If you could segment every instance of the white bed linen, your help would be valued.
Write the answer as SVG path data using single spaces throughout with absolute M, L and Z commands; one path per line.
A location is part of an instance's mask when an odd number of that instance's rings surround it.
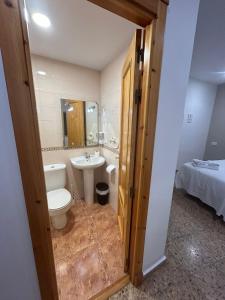
M 215 209 L 218 216 L 222 215 L 225 222 L 225 160 L 213 161 L 220 164 L 219 170 L 214 170 L 196 167 L 193 166 L 192 163 L 185 163 L 180 170 L 176 173 L 175 184 L 176 188 L 181 188 L 185 190 L 189 194 L 194 196 L 198 198 L 203 202 Z

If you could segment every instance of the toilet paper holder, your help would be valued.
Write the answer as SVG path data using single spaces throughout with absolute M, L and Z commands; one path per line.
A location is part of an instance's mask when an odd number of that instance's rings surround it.
M 115 165 L 111 164 L 109 164 L 106 168 L 106 172 L 111 175 L 113 174 L 111 173 L 114 173 L 116 169 Z

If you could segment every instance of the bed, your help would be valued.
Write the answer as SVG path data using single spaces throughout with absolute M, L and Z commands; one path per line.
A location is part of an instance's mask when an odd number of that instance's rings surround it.
M 213 162 L 220 164 L 219 170 L 214 170 L 195 167 L 190 163 L 185 163 L 177 173 L 175 180 L 175 187 L 179 189 L 184 189 L 187 193 L 196 197 L 206 204 L 214 208 L 218 216 L 223 216 L 223 220 L 225 221 L 225 160 L 218 160 Z

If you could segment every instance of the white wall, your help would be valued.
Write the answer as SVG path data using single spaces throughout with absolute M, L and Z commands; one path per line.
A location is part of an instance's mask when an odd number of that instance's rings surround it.
M 189 80 L 186 98 L 184 116 L 183 124 L 180 143 L 178 160 L 177 167 L 178 170 L 185 162 L 188 162 L 195 158 L 199 159 L 203 159 L 205 151 L 206 145 L 209 129 L 211 119 L 217 91 L 217 86 L 213 84 L 190 78 Z
M 150 191 L 150 195 L 145 242 L 143 269 L 144 274 L 150 271 L 153 266 L 162 260 L 164 256 L 168 225 L 172 196 L 173 186 L 177 160 L 184 111 L 185 99 L 189 76 L 198 11 L 199 0 L 171 0 L 167 17 L 164 49 L 162 70 L 160 88 L 159 102 L 156 131 L 152 177 L 152 182 Z
M 39 289 L 36 272 L 30 235 L 26 211 L 18 161 L 17 153 L 12 125 L 11 115 L 9 107 L 1 54 L 0 55 L 0 134 L 1 138 L 0 149 L 0 234 L 0 298 L 3 300 L 11 300 L 15 299 L 32 300 L 40 299 Z

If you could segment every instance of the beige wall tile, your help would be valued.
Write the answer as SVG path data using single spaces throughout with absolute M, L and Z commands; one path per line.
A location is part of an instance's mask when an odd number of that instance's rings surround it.
M 63 145 L 62 127 L 61 104 L 61 99 L 73 99 L 87 101 L 94 101 L 100 104 L 100 72 L 86 68 L 50 59 L 35 55 L 32 55 L 32 63 L 36 100 L 42 147 L 58 147 Z M 38 71 L 42 71 L 46 72 L 46 76 L 42 76 L 37 74 Z
M 120 114 L 121 92 L 121 86 L 122 70 L 126 55 L 127 50 L 125 50 L 115 59 L 109 64 L 105 67 L 101 73 L 101 86 L 100 90 L 101 94 L 101 129 L 105 134 L 105 144 L 110 146 L 110 139 L 115 138 L 119 144 L 120 128 Z
M 105 142 L 109 147 L 111 138 L 115 138 L 119 144 L 120 128 L 120 112 L 121 90 L 121 73 L 126 54 L 125 50 L 101 72 L 96 71 L 66 63 L 61 62 L 38 56 L 32 54 L 32 61 L 36 99 L 42 148 L 63 146 L 62 124 L 61 115 L 61 106 L 60 99 L 73 99 L 91 101 L 96 102 L 100 104 L 100 129 L 105 132 Z M 82 155 L 87 151 L 92 154 L 100 148 L 94 147 L 92 148 L 87 148 L 42 152 L 43 164 L 56 163 L 65 163 L 67 167 L 67 187 L 75 197 L 75 199 L 79 199 L 83 198 L 83 176 L 81 171 L 72 168 L 70 161 L 71 157 Z M 95 171 L 95 182 L 104 181 L 108 183 L 110 188 L 110 204 L 117 213 L 118 189 L 118 154 L 115 153 L 105 148 L 101 148 L 101 153 L 106 159 L 106 164 Z M 113 176 L 109 176 L 106 172 L 106 166 L 113 163 L 116 167 L 116 171 Z M 44 77 L 37 74 L 38 69 L 46 72 L 46 76 Z
M 63 136 L 61 110 L 61 99 L 72 99 L 92 101 L 100 103 L 100 72 L 78 66 L 42 57 L 36 55 L 32 55 L 32 63 L 35 91 L 38 116 L 41 144 L 42 148 L 51 147 L 59 147 L 63 146 Z M 44 164 L 64 162 L 67 166 L 67 187 L 75 197 L 75 199 L 79 199 L 83 198 L 83 180 L 82 171 L 72 168 L 70 161 L 71 157 L 82 155 L 87 151 L 93 154 L 96 148 L 85 148 L 83 149 L 77 149 L 54 151 L 46 151 L 42 152 L 43 162 Z M 46 76 L 41 76 L 37 74 L 37 70 L 46 71 Z

